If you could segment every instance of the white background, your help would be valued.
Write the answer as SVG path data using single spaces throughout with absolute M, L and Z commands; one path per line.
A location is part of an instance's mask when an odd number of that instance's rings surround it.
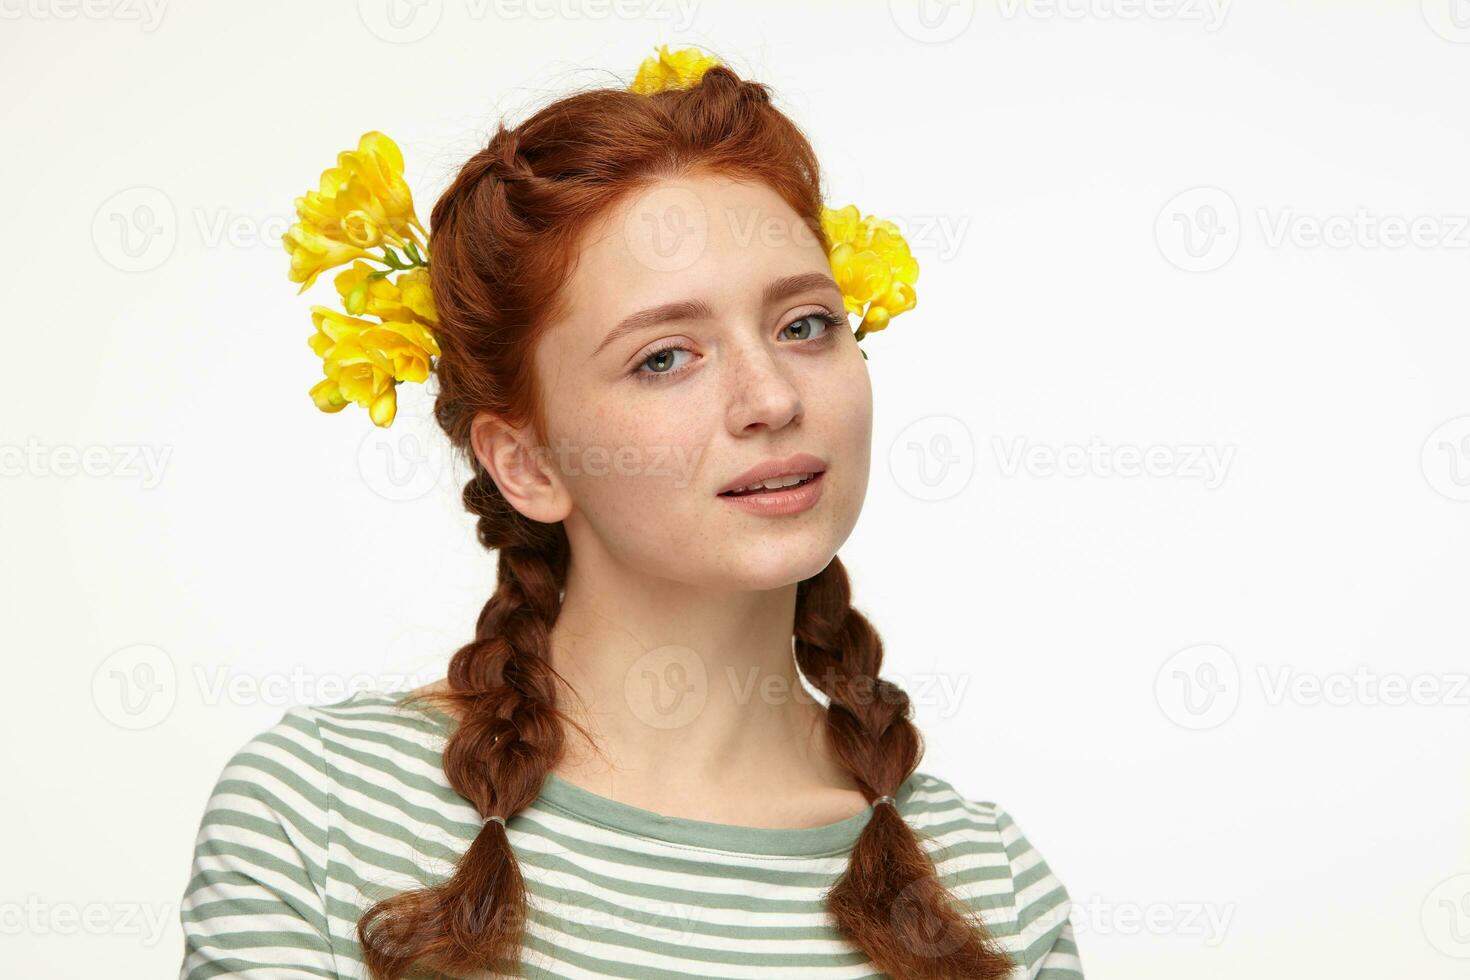
M 1470 340 L 1467 330 L 1470 3 L 1191 0 L 939 3 L 514 3 L 431 0 L 390 22 L 384 2 L 209 4 L 1 0 L 6 380 L 0 417 L 0 611 L 9 697 L 0 718 L 0 959 L 8 976 L 167 977 L 182 956 L 177 914 L 198 819 L 223 761 L 295 700 L 338 701 L 347 682 L 400 686 L 428 681 L 469 633 L 494 580 L 417 385 L 386 435 L 358 408 L 323 416 L 306 397 L 321 365 L 306 345 L 309 303 L 335 301 L 329 280 L 298 298 L 279 241 L 296 198 L 366 129 L 383 129 L 403 146 L 420 216 L 493 127 L 577 87 L 625 83 L 656 42 L 703 45 L 775 92 L 818 149 L 833 206 L 851 203 L 901 223 L 922 265 L 918 309 L 867 341 L 876 402 L 874 469 L 864 516 L 841 555 L 889 651 L 884 672 L 910 689 L 929 748 L 921 767 L 1011 811 L 1069 889 L 1088 977 L 1463 977 L 1470 968 L 1470 688 L 1465 687 L 1470 579 Z M 1153 448 L 1152 472 L 1124 475 L 1128 452 Z

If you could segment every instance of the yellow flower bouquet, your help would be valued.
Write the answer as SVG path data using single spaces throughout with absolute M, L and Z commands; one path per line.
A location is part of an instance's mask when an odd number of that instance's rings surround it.
M 324 412 L 338 412 L 350 401 L 365 407 L 376 426 L 390 426 L 397 412 L 396 386 L 403 381 L 425 382 L 440 351 L 432 331 L 437 324 L 429 284 L 429 236 L 415 214 L 411 193 L 403 177 L 404 161 L 398 146 L 388 136 L 375 131 L 362 135 L 356 150 L 339 153 L 337 165 L 322 172 L 318 189 L 295 199 L 298 220 L 281 238 L 290 258 L 289 279 L 307 290 L 325 270 L 352 263 L 334 279 L 345 313 L 319 304 L 310 308 L 315 331 L 307 343 L 322 359 L 325 377 L 309 390 L 314 403 Z

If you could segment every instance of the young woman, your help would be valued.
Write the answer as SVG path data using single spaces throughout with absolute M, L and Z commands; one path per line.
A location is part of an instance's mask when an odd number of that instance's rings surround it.
M 436 419 L 474 470 L 462 497 L 498 562 L 498 584 L 444 680 L 407 698 L 362 694 L 334 706 L 294 709 L 230 760 L 205 813 L 183 909 L 186 977 L 395 977 L 493 972 L 536 977 L 1080 978 L 1067 892 L 1006 812 L 916 768 L 923 749 L 904 691 L 879 677 L 884 649 L 871 623 L 851 605 L 848 577 L 835 555 L 857 522 L 869 480 L 872 397 L 868 373 L 828 259 L 817 161 L 807 140 L 771 103 L 769 90 L 717 64 L 691 84 L 650 94 L 616 88 L 577 93 L 492 136 L 433 207 L 431 279 L 438 345 Z

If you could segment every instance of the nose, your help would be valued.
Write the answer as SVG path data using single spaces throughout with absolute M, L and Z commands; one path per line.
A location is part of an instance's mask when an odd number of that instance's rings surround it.
M 763 426 L 775 431 L 799 420 L 805 415 L 800 391 L 780 363 L 779 352 L 770 350 L 757 343 L 741 345 L 728 359 L 728 392 L 727 426 L 733 435 L 744 435 L 753 427 Z

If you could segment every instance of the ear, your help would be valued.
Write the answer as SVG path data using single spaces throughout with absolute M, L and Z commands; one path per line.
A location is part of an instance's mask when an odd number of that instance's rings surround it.
M 481 412 L 472 421 L 470 438 L 471 446 L 478 460 L 487 471 L 508 503 L 524 516 L 542 523 L 557 523 L 571 512 L 572 501 L 548 450 L 540 446 L 530 427 L 515 427 L 488 412 Z

